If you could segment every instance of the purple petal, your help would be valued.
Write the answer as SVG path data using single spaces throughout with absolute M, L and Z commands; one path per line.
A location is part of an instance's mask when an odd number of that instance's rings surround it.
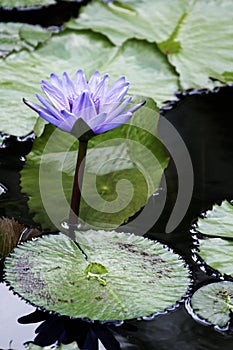
M 100 104 L 102 99 L 104 100 L 104 97 L 107 91 L 108 85 L 108 74 L 105 74 L 103 78 L 97 86 L 95 91 L 92 94 L 92 98 L 95 104 L 97 111 L 99 111 Z
M 120 91 L 125 87 L 130 85 L 125 79 L 125 77 L 122 77 L 120 78 L 111 85 L 108 91 L 108 95 L 110 98 L 110 96 L 118 94 L 118 91 Z
M 136 111 L 141 107 L 144 105 L 145 105 L 146 101 L 144 101 L 140 103 L 131 107 L 124 112 L 131 112 L 132 113 Z
M 72 113 L 71 113 L 66 110 L 61 110 L 61 113 L 64 119 L 62 123 L 60 125 L 59 123 L 59 128 L 60 128 L 65 131 L 70 132 L 72 129 L 75 123 L 78 118 Z
M 36 94 L 36 96 L 40 102 L 44 105 L 51 114 L 58 119 L 60 119 L 60 115 L 58 111 L 43 97 L 39 94 Z
M 59 89 L 45 81 L 42 81 L 42 86 L 41 84 L 42 89 L 45 93 L 54 106 L 59 110 L 64 109 L 68 109 L 70 108 L 69 103 L 67 99 L 64 95 Z
M 75 94 L 74 84 L 73 83 L 70 79 L 67 73 L 65 72 L 64 71 L 62 79 L 63 87 L 63 92 L 66 97 L 70 98 L 74 98 Z
M 76 95 L 79 96 L 84 90 L 88 90 L 89 89 L 88 86 L 84 73 L 81 69 L 76 72 L 74 80 L 74 87 Z
M 88 83 L 88 85 L 90 89 L 91 92 L 93 93 L 95 90 L 100 81 L 101 78 L 100 75 L 99 71 L 95 71 L 91 77 Z
M 100 114 L 99 114 L 93 118 L 88 121 L 88 124 L 91 129 L 92 129 L 95 133 L 97 129 L 98 130 L 101 125 L 102 124 L 106 121 L 107 115 L 107 113 L 102 113 Z
M 23 99 L 23 102 L 28 106 L 38 113 L 41 117 L 56 126 L 57 126 L 61 123 L 64 122 L 64 117 L 60 114 L 57 116 L 53 115 L 50 111 L 46 109 L 41 106 L 31 102 L 25 99 Z
M 87 124 L 89 120 L 90 120 L 97 115 L 95 106 L 92 100 L 88 91 L 85 91 L 74 101 L 73 110 L 74 115 L 78 118 L 82 118 Z
M 108 121 L 98 126 L 100 127 L 95 129 L 95 133 L 100 134 L 98 133 L 103 133 L 110 130 L 115 128 L 125 123 L 132 117 L 132 113 L 130 112 L 122 114 L 117 117 L 112 121 Z
M 50 123 L 56 126 L 60 126 L 58 125 L 62 122 L 56 118 L 50 114 L 50 113 L 46 111 L 41 110 L 39 111 L 38 112 L 39 116 L 41 117 Z
M 113 86 L 107 91 L 105 98 L 104 103 L 112 103 L 110 102 L 116 103 L 120 103 L 121 101 L 125 96 L 128 90 L 130 84 L 127 82 L 123 82 L 125 83 L 115 85 L 114 89 Z
M 131 96 L 129 97 L 119 105 L 119 103 L 113 103 L 113 102 L 109 104 L 109 103 L 102 105 L 101 103 L 100 108 L 100 113 L 103 112 L 108 112 L 108 120 L 112 120 L 114 117 L 121 113 L 124 109 L 129 103 L 131 101 L 132 97 Z
M 62 85 L 62 80 L 55 74 L 53 72 L 50 76 L 50 80 L 52 85 L 54 86 L 58 89 L 62 91 L 63 86 Z

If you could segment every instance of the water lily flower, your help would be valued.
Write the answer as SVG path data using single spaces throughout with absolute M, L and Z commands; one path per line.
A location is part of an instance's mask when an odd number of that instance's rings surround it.
M 117 127 L 129 120 L 134 112 L 140 108 L 145 102 L 140 103 L 126 109 L 132 99 L 132 95 L 124 99 L 130 84 L 125 79 L 125 77 L 121 77 L 108 88 L 108 81 L 109 77 L 107 73 L 101 78 L 100 73 L 97 71 L 92 75 L 89 81 L 86 80 L 84 73 L 81 69 L 77 71 L 73 81 L 69 78 L 68 74 L 64 72 L 61 79 L 55 74 L 50 74 L 50 83 L 42 79 L 41 87 L 48 99 L 45 98 L 39 94 L 35 94 L 42 106 L 23 99 L 24 103 L 37 112 L 42 118 L 63 130 L 70 133 L 78 120 L 82 120 L 90 128 L 94 135 L 102 133 Z

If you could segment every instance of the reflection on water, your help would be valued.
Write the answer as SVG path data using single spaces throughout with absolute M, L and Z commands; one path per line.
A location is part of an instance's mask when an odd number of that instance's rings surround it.
M 20 325 L 17 321 L 18 318 L 28 313 L 32 312 L 36 309 L 28 304 L 27 304 L 18 297 L 11 292 L 9 292 L 9 288 L 2 283 L 0 283 L 0 346 L 1 349 L 9 349 L 11 343 L 11 348 L 17 350 L 26 349 L 23 347 L 23 343 L 34 338 L 34 331 L 38 324 L 24 325 Z

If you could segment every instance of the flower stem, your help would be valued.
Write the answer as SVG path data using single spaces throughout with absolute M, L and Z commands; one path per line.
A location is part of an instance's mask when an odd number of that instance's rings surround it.
M 81 195 L 83 180 L 84 171 L 85 165 L 85 161 L 87 149 L 88 141 L 83 141 L 79 140 L 79 147 L 77 160 L 75 173 L 74 177 L 73 188 L 72 192 L 71 205 L 69 217 L 69 224 L 74 225 L 78 224 L 78 220 L 80 209 Z

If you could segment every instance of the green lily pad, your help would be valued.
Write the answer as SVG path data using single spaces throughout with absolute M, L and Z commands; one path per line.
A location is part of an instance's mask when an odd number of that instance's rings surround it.
M 5 279 L 20 296 L 39 307 L 65 315 L 77 318 L 88 318 L 94 320 L 125 320 L 149 315 L 161 311 L 175 304 L 186 292 L 190 282 L 189 271 L 187 267 L 179 256 L 166 248 L 161 244 L 142 237 L 123 233 L 90 230 L 74 232 L 78 245 L 67 236 L 63 234 L 45 236 L 35 241 L 27 242 L 14 250 L 10 257 L 6 258 L 5 271 Z
M 207 238 L 199 240 L 199 251 L 198 253 L 204 261 L 214 269 L 218 271 L 222 274 L 227 274 L 233 276 L 233 267 L 232 263 L 233 255 L 233 241 L 220 238 Z
M 209 78 L 214 78 L 226 82 L 232 81 L 232 67 L 231 63 L 233 58 L 232 51 L 233 25 L 233 4 L 231 0 L 207 0 L 188 1 L 186 0 L 165 1 L 159 0 L 135 0 L 131 1 L 120 1 L 115 4 L 111 2 L 107 4 L 99 1 L 95 1 L 83 8 L 80 17 L 67 23 L 68 27 L 75 29 L 90 28 L 95 31 L 105 34 L 111 41 L 117 45 L 122 45 L 123 42 L 130 38 L 145 39 L 151 42 L 156 42 L 161 51 L 168 56 L 169 62 L 173 65 L 180 76 L 181 87 L 185 89 L 196 87 L 207 87 L 211 88 L 215 85 Z
M 9 8 L 30 8 L 37 7 L 48 6 L 56 3 L 56 1 L 54 0 L 0 0 L 0 7 Z
M 77 342 L 72 342 L 74 343 L 66 344 L 67 345 L 62 344 L 57 347 L 56 348 L 56 349 L 61 350 L 79 350 L 79 346 L 78 348 Z M 27 350 L 46 350 L 49 348 L 47 347 L 41 347 L 37 345 L 33 344 L 30 343 L 27 347 Z
M 78 19 L 73 19 L 66 24 L 67 28 L 78 29 L 88 29 L 105 34 L 113 43 L 120 46 L 125 41 L 132 38 L 145 39 L 151 42 L 160 42 L 169 38 L 183 14 L 190 8 L 191 2 L 188 0 L 168 0 L 165 2 L 162 0 L 131 0 L 127 1 L 121 1 L 105 3 L 102 1 L 93 1 L 82 9 Z
M 95 228 L 111 229 L 116 228 L 141 209 L 146 203 L 149 197 L 158 189 L 164 169 L 167 165 L 168 159 L 162 144 L 157 137 L 158 108 L 148 98 L 148 104 L 135 113 L 130 122 L 105 134 L 96 136 L 90 141 L 86 161 L 80 215 L 82 221 Z M 51 126 L 47 126 L 43 135 L 37 139 L 21 173 L 21 183 L 22 189 L 29 197 L 29 207 L 34 216 L 34 220 L 41 224 L 43 228 L 61 228 L 60 223 L 68 218 L 69 206 L 78 148 L 77 140 L 72 136 Z
M 25 106 L 22 102 L 23 97 L 36 102 L 35 94 L 40 91 L 40 81 L 43 79 L 49 79 L 50 72 L 60 75 L 65 71 L 72 77 L 79 68 L 84 69 L 87 79 L 95 70 L 99 70 L 103 74 L 107 72 L 110 73 L 111 83 L 124 74 L 130 82 L 130 93 L 151 97 L 160 105 L 163 101 L 172 98 L 173 94 L 178 88 L 178 80 L 177 76 L 168 63 L 165 57 L 153 45 L 143 41 L 137 42 L 132 41 L 127 43 L 121 48 L 117 48 L 110 43 L 106 37 L 92 32 L 78 32 L 67 31 L 52 35 L 51 39 L 32 52 L 21 52 L 16 54 L 12 54 L 4 60 L 0 60 L 0 96 L 1 114 L 0 119 L 2 132 L 19 136 L 26 135 L 34 129 L 40 135 L 44 127 L 44 123 L 37 123 L 38 118 L 37 114 Z
M 174 94 L 178 89 L 178 78 L 173 68 L 168 63 L 166 58 L 156 47 L 153 43 L 149 43 L 145 41 L 140 41 L 135 39 L 131 39 L 124 43 L 119 49 L 112 60 L 107 64 L 105 70 L 114 77 L 117 78 L 117 74 L 124 74 L 131 83 L 130 91 L 134 94 L 152 98 L 153 98 L 159 107 L 165 101 L 174 99 Z
M 181 86 L 185 89 L 192 87 L 207 87 L 212 88 L 214 84 L 209 77 L 228 82 L 231 74 L 232 78 L 232 66 L 233 54 L 232 50 L 233 28 L 233 2 L 230 0 L 220 1 L 222 0 L 200 0 L 194 2 L 189 12 L 184 15 L 171 36 L 167 41 L 158 43 L 161 50 L 168 55 L 169 62 L 173 65 L 180 76 Z
M 225 281 L 221 281 L 223 282 L 212 283 L 204 286 L 198 289 L 193 295 L 191 299 L 191 306 L 195 314 L 201 319 L 209 323 L 219 327 L 226 327 L 230 321 L 233 310 L 233 282 Z
M 205 218 L 199 218 L 197 224 L 197 230 L 203 234 L 208 236 L 212 236 L 229 238 L 233 239 L 233 205 L 227 201 L 223 201 L 221 205 L 214 205 L 212 210 L 208 210 Z
M 38 44 L 43 42 L 47 40 L 51 36 L 51 32 L 39 26 L 35 26 L 27 24 L 15 23 L 0 23 L 0 57 L 5 57 L 13 52 L 24 50 L 33 50 Z
M 218 271 L 222 274 L 227 274 L 233 276 L 233 268 L 232 264 L 233 254 L 233 232 L 232 228 L 233 220 L 233 208 L 232 204 L 227 201 L 223 201 L 221 205 L 214 205 L 212 210 L 208 210 L 205 218 L 199 218 L 197 224 L 197 228 L 195 228 L 205 236 L 199 239 L 199 249 L 198 253 L 204 261 L 214 269 Z

